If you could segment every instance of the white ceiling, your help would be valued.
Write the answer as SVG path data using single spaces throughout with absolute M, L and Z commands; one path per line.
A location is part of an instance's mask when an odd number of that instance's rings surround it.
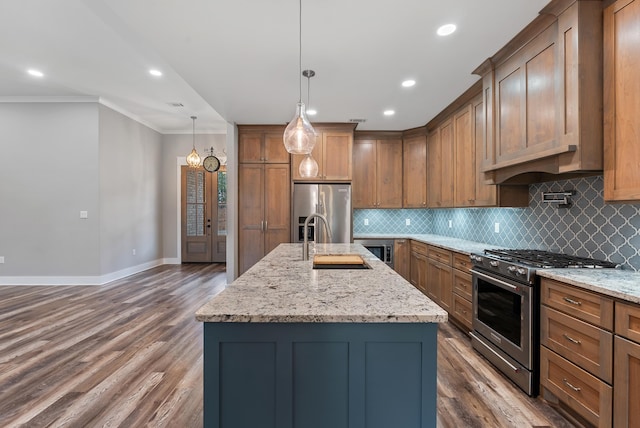
M 197 115 L 197 132 L 226 132 L 226 121 L 242 124 L 284 124 L 292 118 L 298 98 L 298 50 L 299 2 L 293 0 L 0 0 L 0 101 L 27 100 L 81 100 L 92 96 L 163 133 L 191 132 L 191 115 Z M 357 130 L 401 130 L 424 125 L 479 78 L 470 73 L 534 19 L 549 0 L 302 0 L 302 67 L 317 71 L 311 82 L 311 106 L 319 111 L 313 122 L 346 122 L 352 119 L 366 119 Z M 445 38 L 436 35 L 437 26 L 455 22 L 459 31 Z M 39 79 L 26 75 L 27 68 L 40 69 L 46 76 Z M 411 77 L 418 82 L 412 89 L 401 88 L 401 81 Z M 153 67 L 165 73 L 156 79 L 147 73 Z M 303 101 L 307 102 L 307 81 L 303 78 Z M 395 116 L 384 117 L 384 109 L 395 109 Z M 183 107 L 170 106 L 178 101 Z

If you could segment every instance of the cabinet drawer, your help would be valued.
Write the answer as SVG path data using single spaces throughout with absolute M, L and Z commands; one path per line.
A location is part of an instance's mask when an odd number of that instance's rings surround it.
M 470 272 L 472 265 L 469 256 L 464 254 L 453 252 L 453 267 L 462 271 L 466 272 Z
M 612 387 L 553 352 L 544 347 L 540 347 L 540 363 L 541 367 L 540 380 L 541 384 L 568 406 L 594 425 L 600 427 L 611 427 L 612 422 Z
M 452 264 L 452 252 L 438 247 L 432 246 L 428 246 L 428 257 L 441 263 L 451 266 Z
M 640 343 L 640 306 L 628 303 L 620 302 L 616 302 L 615 313 L 615 330 L 616 334 L 620 335 L 636 342 Z
M 541 300 L 543 304 L 595 325 L 611 331 L 613 330 L 613 300 L 610 298 L 555 281 L 542 277 L 541 286 L 542 284 Z
M 411 239 L 410 248 L 412 252 L 415 252 L 426 256 L 427 254 L 427 244 L 418 241 L 412 240 Z
M 472 277 L 470 273 L 462 272 L 458 270 L 454 269 L 453 272 L 453 292 L 466 299 L 470 301 L 472 300 Z
M 608 383 L 612 384 L 613 335 L 609 332 L 542 305 L 541 310 L 541 344 L 551 349 L 560 355 Z
M 454 294 L 453 297 L 453 316 L 459 321 L 470 331 L 472 330 L 472 303 L 458 295 Z

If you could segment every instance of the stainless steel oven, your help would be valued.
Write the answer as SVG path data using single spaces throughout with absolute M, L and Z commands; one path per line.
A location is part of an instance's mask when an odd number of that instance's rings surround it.
M 538 331 L 537 320 L 538 304 L 537 287 L 484 273 L 474 268 L 472 272 L 473 288 L 473 320 L 472 345 L 529 395 L 537 396 L 539 379 L 536 368 L 538 363 Z
M 366 249 L 372 253 L 378 258 L 384 262 L 390 267 L 393 268 L 394 240 L 366 239 L 355 239 L 353 243 L 363 245 Z

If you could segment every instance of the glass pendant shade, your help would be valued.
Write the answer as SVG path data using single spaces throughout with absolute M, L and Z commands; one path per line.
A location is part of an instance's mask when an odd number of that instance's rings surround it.
M 301 162 L 299 166 L 299 173 L 301 177 L 306 178 L 310 178 L 317 177 L 318 173 L 318 165 L 315 159 L 310 155 L 312 154 L 307 154 Z
M 296 114 L 286 128 L 283 137 L 285 147 L 288 152 L 292 154 L 310 154 L 316 142 L 316 137 L 315 132 L 306 115 L 304 102 L 298 102 L 296 110 Z
M 191 152 L 186 158 L 186 161 L 189 167 L 195 168 L 199 167 L 201 162 L 201 159 L 196 150 L 194 146 Z

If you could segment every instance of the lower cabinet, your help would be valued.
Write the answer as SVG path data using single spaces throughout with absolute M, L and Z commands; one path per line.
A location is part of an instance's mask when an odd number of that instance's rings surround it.
M 453 299 L 452 303 L 453 305 L 452 318 L 468 331 L 472 331 L 472 279 L 470 271 L 471 265 L 468 255 L 453 252 L 453 281 L 452 285 Z
M 428 295 L 426 286 L 427 282 L 427 244 L 412 240 L 410 244 L 410 283 L 425 294 Z
M 615 321 L 614 360 L 615 365 L 614 376 L 614 410 L 613 427 L 631 427 L 636 428 L 640 427 L 640 410 L 638 406 L 640 402 L 640 305 L 623 302 L 616 302 L 615 309 Z
M 408 281 L 410 281 L 410 239 L 395 239 L 394 242 L 394 249 L 393 260 L 394 270 L 401 276 Z

